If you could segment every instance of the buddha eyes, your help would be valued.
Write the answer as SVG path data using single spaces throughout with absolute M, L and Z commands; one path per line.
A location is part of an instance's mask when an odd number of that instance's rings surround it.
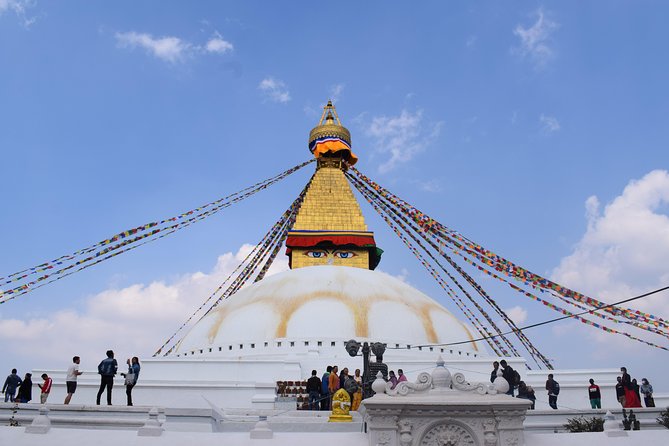
M 356 254 L 350 251 L 335 251 L 334 256 L 338 258 L 345 259 L 353 258 Z
M 328 252 L 324 250 L 310 250 L 305 252 L 306 256 L 317 259 L 326 258 L 328 254 Z M 353 252 L 349 251 L 335 251 L 332 255 L 333 257 L 343 259 L 349 259 L 354 257 L 358 255 Z

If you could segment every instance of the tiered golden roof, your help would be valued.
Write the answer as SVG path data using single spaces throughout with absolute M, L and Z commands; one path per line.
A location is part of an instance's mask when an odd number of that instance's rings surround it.
M 293 230 L 343 231 L 367 231 L 367 227 L 358 202 L 355 198 L 349 184 L 340 168 L 336 167 L 321 166 L 317 171 L 307 192 L 296 219 Z

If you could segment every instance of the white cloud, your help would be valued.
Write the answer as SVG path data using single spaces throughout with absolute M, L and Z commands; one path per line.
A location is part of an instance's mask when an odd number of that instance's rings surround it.
M 552 33 L 559 28 L 559 24 L 550 20 L 541 8 L 535 13 L 537 17 L 535 24 L 525 29 L 522 25 L 517 25 L 513 32 L 520 40 L 520 46 L 513 50 L 522 56 L 529 56 L 534 62 L 536 68 L 542 68 L 555 57 L 554 52 L 550 45 Z
M 398 165 L 409 161 L 428 146 L 438 135 L 441 127 L 440 123 L 430 126 L 426 134 L 423 128 L 423 114 L 421 110 L 412 113 L 404 109 L 398 116 L 381 116 L 373 117 L 366 129 L 366 134 L 376 141 L 374 152 L 384 155 L 387 159 L 379 165 L 380 173 L 386 173 L 394 169 Z
M 133 49 L 138 47 L 143 49 L 148 53 L 157 58 L 172 63 L 176 63 L 184 61 L 188 57 L 192 57 L 199 53 L 222 54 L 230 52 L 234 49 L 233 44 L 223 39 L 221 35 L 217 32 L 202 46 L 193 44 L 178 37 L 173 36 L 155 37 L 147 33 L 131 32 L 118 32 L 114 34 L 119 47 Z
M 252 249 L 253 245 L 243 245 L 236 254 L 228 253 L 220 256 L 211 273 L 198 272 L 186 274 L 170 282 L 158 281 L 146 284 L 135 284 L 124 288 L 105 290 L 87 299 L 83 310 L 64 309 L 44 317 L 35 317 L 24 320 L 0 318 L 0 354 L 13 359 L 13 363 L 29 364 L 31 368 L 66 366 L 68 358 L 76 354 L 82 357 L 84 368 L 92 368 L 109 348 L 114 349 L 120 359 L 133 355 L 149 357 L 225 279 Z M 268 276 L 288 269 L 285 256 L 278 256 L 269 271 Z
M 125 47 L 134 48 L 139 47 L 144 49 L 150 54 L 160 59 L 173 63 L 181 61 L 192 49 L 191 44 L 173 36 L 155 38 L 151 35 L 146 33 L 128 32 L 120 33 L 116 32 L 115 36 L 120 47 Z
M 443 190 L 440 179 L 432 179 L 428 180 L 414 180 L 410 182 L 417 185 L 422 191 L 434 193 L 436 192 L 440 192 Z
M 528 314 L 527 310 L 519 306 L 515 306 L 509 309 L 505 309 L 504 311 L 514 323 L 518 326 L 524 323 L 527 319 Z
M 0 0 L 0 16 L 6 12 L 13 12 L 21 21 L 24 26 L 28 27 L 36 21 L 36 17 L 30 17 L 26 14 L 30 8 L 34 6 L 34 1 L 30 0 Z
M 288 103 L 291 99 L 290 93 L 287 88 L 284 82 L 281 81 L 272 77 L 267 77 L 262 80 L 258 86 L 258 89 L 270 100 L 274 102 L 283 103 Z
M 638 180 L 631 181 L 619 196 L 614 199 L 601 211 L 598 197 L 592 196 L 585 201 L 587 224 L 586 232 L 575 246 L 571 254 L 563 258 L 552 273 L 552 280 L 606 302 L 613 302 L 666 286 L 669 282 L 669 216 L 665 213 L 669 202 L 669 173 L 665 170 L 654 170 Z M 631 307 L 665 318 L 669 318 L 669 300 L 664 292 L 629 303 Z M 612 336 L 603 332 L 588 330 L 589 335 L 598 342 L 638 349 L 639 343 L 620 343 L 621 336 Z M 651 340 L 647 335 L 628 325 L 615 324 L 613 328 L 631 332 L 636 336 Z M 658 339 L 655 335 L 651 341 L 658 343 Z M 610 322 L 603 323 L 610 326 Z
M 512 125 L 514 125 L 517 123 L 518 119 L 518 112 L 514 110 L 513 112 L 510 120 Z
M 233 44 L 223 39 L 221 35 L 217 32 L 215 32 L 213 37 L 208 40 L 205 45 L 205 50 L 210 53 L 214 53 L 223 54 L 232 51 L 234 48 Z
M 335 84 L 337 85 L 333 85 L 330 89 L 330 98 L 335 105 L 339 100 L 342 92 L 343 92 L 345 85 L 343 84 Z
M 542 130 L 547 133 L 552 133 L 558 131 L 561 127 L 559 121 L 554 117 L 541 114 L 539 120 L 542 125 Z

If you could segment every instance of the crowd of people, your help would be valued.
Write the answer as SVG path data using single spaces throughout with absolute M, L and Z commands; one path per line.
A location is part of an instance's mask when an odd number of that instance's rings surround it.
M 617 400 L 623 408 L 641 408 L 641 394 L 643 397 L 645 407 L 655 407 L 653 396 L 653 387 L 645 377 L 641 381 L 641 385 L 638 384 L 636 379 L 632 379 L 625 367 L 621 367 L 621 376 L 617 376 L 617 382 L 615 386 Z M 498 377 L 507 381 L 509 389 L 506 394 L 520 398 L 530 400 L 532 404 L 530 410 L 535 408 L 536 397 L 534 389 L 521 380 L 520 374 L 511 367 L 505 360 L 493 362 L 493 369 L 490 376 L 490 381 L 494 383 Z M 557 402 L 560 391 L 560 385 L 554 378 L 553 374 L 548 374 L 545 386 L 547 393 L 549 406 L 553 409 L 558 410 Z M 589 379 L 588 396 L 592 409 L 601 409 L 601 391 L 599 386 L 595 384 L 594 379 Z
M 307 385 L 306 389 L 309 396 L 309 410 L 330 410 L 331 406 L 332 396 L 340 389 L 344 389 L 349 395 L 351 402 L 351 411 L 357 411 L 363 398 L 363 383 L 360 369 L 356 369 L 353 375 L 350 375 L 348 368 L 343 368 L 340 372 L 338 366 L 327 366 L 326 370 L 319 379 L 317 370 L 312 370 L 311 376 L 307 381 Z M 402 369 L 398 369 L 397 375 L 391 370 L 388 374 L 388 380 L 391 384 L 391 388 L 395 388 L 401 381 L 407 381 L 407 378 Z
M 625 367 L 621 367 L 621 376 L 617 377 L 616 390 L 616 398 L 623 408 L 637 408 L 641 407 L 641 393 L 644 397 L 644 403 L 646 407 L 655 407 L 653 396 L 653 390 L 652 386 L 646 378 L 642 378 L 642 385 L 638 384 L 637 379 L 632 379 L 630 375 Z
M 325 372 L 319 379 L 317 371 L 313 370 L 306 389 L 309 396 L 309 410 L 330 410 L 332 397 L 339 389 L 344 389 L 349 394 L 352 411 L 357 411 L 362 400 L 362 390 L 363 384 L 360 369 L 356 369 L 352 376 L 346 367 L 340 371 L 337 365 L 327 367 Z M 617 400 L 623 408 L 640 408 L 642 394 L 645 407 L 655 407 L 653 396 L 653 387 L 646 378 L 642 378 L 640 386 L 630 375 L 625 367 L 621 367 L 615 388 Z M 497 378 L 505 379 L 508 384 L 507 394 L 531 401 L 531 409 L 535 408 L 536 397 L 535 390 L 521 379 L 520 374 L 504 360 L 493 362 L 493 368 L 489 380 L 494 383 Z M 22 380 L 19 376 L 16 369 L 12 369 L 6 379 L 2 388 L 5 402 L 29 403 L 32 399 L 32 374 L 27 372 Z M 106 391 L 107 404 L 112 405 L 112 390 L 115 376 L 118 372 L 118 365 L 112 350 L 107 350 L 106 356 L 97 367 L 101 380 L 95 404 L 100 405 L 102 394 Z M 127 373 L 119 373 L 124 379 L 128 406 L 132 406 L 132 391 L 137 383 L 141 369 L 138 357 L 134 357 L 126 361 L 128 368 Z M 69 404 L 77 388 L 77 379 L 83 372 L 79 370 L 80 356 L 74 356 L 66 374 L 66 396 L 63 404 Z M 560 386 L 552 374 L 548 374 L 545 386 L 550 407 L 556 410 Z M 602 397 L 600 387 L 590 378 L 587 390 L 592 409 L 601 409 Z M 53 380 L 44 372 L 41 376 L 43 381 L 37 384 L 40 391 L 40 404 L 46 404 L 52 389 Z M 402 369 L 398 369 L 397 376 L 393 370 L 388 371 L 387 381 L 391 383 L 391 389 L 395 388 L 400 382 L 408 380 Z
M 32 400 L 32 374 L 27 372 L 22 380 L 18 375 L 16 369 L 12 369 L 11 373 L 7 377 L 2 389 L 5 402 L 27 403 Z M 114 376 L 118 373 L 118 365 L 112 350 L 108 350 L 105 357 L 98 366 L 98 373 L 101 377 L 100 387 L 97 395 L 96 404 L 100 405 L 101 394 L 106 390 L 107 404 L 112 405 L 112 392 Z M 124 378 L 128 406 L 132 406 L 132 390 L 136 384 L 140 373 L 140 364 L 137 356 L 127 360 L 128 372 L 119 374 Z M 69 404 L 77 388 L 77 379 L 83 372 L 79 370 L 80 356 L 74 356 L 71 364 L 68 368 L 65 379 L 66 393 L 64 404 Z M 41 375 L 43 382 L 37 384 L 40 390 L 40 404 L 46 404 L 53 385 L 53 379 L 45 373 Z

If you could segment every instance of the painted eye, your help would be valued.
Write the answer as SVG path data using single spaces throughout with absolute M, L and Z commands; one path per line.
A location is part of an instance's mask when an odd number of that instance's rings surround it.
M 324 251 L 309 251 L 305 252 L 305 255 L 312 258 L 325 258 L 326 256 L 326 252 Z
M 349 259 L 354 257 L 358 254 L 353 253 L 355 252 L 347 251 L 336 251 L 334 254 L 335 257 L 343 259 Z

